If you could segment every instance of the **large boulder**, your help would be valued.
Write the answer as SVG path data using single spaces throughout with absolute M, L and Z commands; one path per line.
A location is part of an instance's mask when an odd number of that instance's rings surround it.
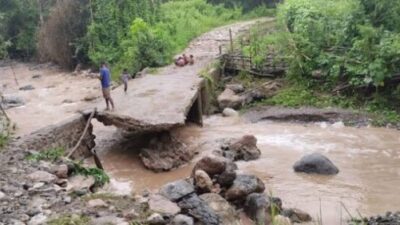
M 15 107 L 17 107 L 21 106 L 25 104 L 24 100 L 20 97 L 19 96 L 5 95 L 0 99 L 1 101 L 1 103 L 4 108 L 7 109 Z
M 211 191 L 213 187 L 213 183 L 211 179 L 207 173 L 205 171 L 201 170 L 196 170 L 194 176 L 195 184 L 197 188 L 200 192 L 209 192 Z
M 183 198 L 183 200 L 178 203 L 178 205 L 184 213 L 189 215 L 193 217 L 197 220 L 202 224 L 213 225 L 220 225 L 220 221 L 219 217 L 211 207 L 203 200 L 196 195 L 194 194 L 187 197 Z
M 202 170 L 206 172 L 211 178 L 215 175 L 220 174 L 224 172 L 226 168 L 226 161 L 224 158 L 216 156 L 208 155 L 210 156 L 206 156 L 199 160 L 195 165 L 193 170 L 193 174 L 194 174 L 196 170 Z
M 148 147 L 141 150 L 140 157 L 143 163 L 147 168 L 157 172 L 168 171 L 178 167 L 190 161 L 194 156 L 195 152 L 190 149 L 186 145 L 170 135 L 168 132 L 160 134 L 152 139 Z
M 251 135 L 246 135 L 241 138 L 235 141 L 231 142 L 225 150 L 232 153 L 234 158 L 234 160 L 243 160 L 248 161 L 257 159 L 260 157 L 261 153 L 257 146 L 257 140 L 255 136 Z
M 193 185 L 188 182 L 185 180 L 179 180 L 167 184 L 162 187 L 161 188 L 159 192 L 161 195 L 174 202 L 178 201 L 184 197 L 189 195 L 195 192 Z
M 313 153 L 303 157 L 298 161 L 294 164 L 293 168 L 295 172 L 312 173 L 326 175 L 332 175 L 336 174 L 340 171 L 339 170 L 328 158 L 323 155 L 319 153 Z
M 154 194 L 149 197 L 149 199 L 148 203 L 150 211 L 154 212 L 159 213 L 162 215 L 164 215 L 169 216 L 178 214 L 180 212 L 180 208 L 178 207 L 176 203 L 170 201 L 170 200 L 163 196 L 158 194 Z
M 234 208 L 223 198 L 220 195 L 212 193 L 207 193 L 209 194 L 204 194 L 199 197 L 206 202 L 214 211 L 219 217 L 220 219 L 220 225 L 240 225 L 240 219 Z
M 241 200 L 245 200 L 248 195 L 252 193 L 260 193 L 264 192 L 265 188 L 265 186 L 263 182 L 257 177 L 252 175 L 237 175 L 237 176 L 231 187 L 227 190 L 225 194 L 225 198 L 230 201 Z
M 235 92 L 230 89 L 227 88 L 219 95 L 217 99 L 220 109 L 228 108 L 237 109 L 241 108 L 244 104 L 245 100 L 245 97 L 235 94 Z

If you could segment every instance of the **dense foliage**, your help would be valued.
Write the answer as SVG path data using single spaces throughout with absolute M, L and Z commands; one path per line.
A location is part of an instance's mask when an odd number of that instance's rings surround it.
M 28 0 L 0 0 L 0 56 L 4 57 L 6 53 L 10 53 L 15 56 L 23 57 L 28 57 L 34 52 L 35 46 L 35 35 L 37 26 L 39 22 L 39 15 L 37 10 L 37 5 L 36 1 Z
M 88 28 L 87 39 L 90 43 L 89 56 L 92 61 L 97 64 L 101 61 L 106 61 L 112 63 L 114 63 L 121 59 L 124 50 L 121 43 L 128 38 L 130 26 L 136 18 L 140 18 L 146 22 L 153 23 L 157 20 L 159 12 L 159 0 L 151 1 L 133 1 L 125 0 L 121 1 L 113 0 L 93 0 L 91 3 L 92 21 Z
M 278 3 L 282 1 L 280 0 L 209 0 L 207 1 L 213 4 L 224 4 L 224 6 L 229 7 L 239 7 L 243 8 L 244 11 L 248 11 L 257 7 L 264 5 L 270 6 L 274 6 Z
M 119 72 L 123 68 L 128 68 L 130 72 L 134 73 L 146 67 L 156 67 L 169 63 L 174 55 L 185 47 L 191 39 L 214 27 L 243 17 L 243 7 L 247 10 L 273 1 L 237 1 L 229 6 L 228 1 L 211 1 L 213 4 L 203 0 L 153 0 L 149 1 L 145 0 L 136 1 L 128 0 L 10 0 L 0 0 L 0 59 L 9 56 L 15 58 L 29 58 L 36 55 L 42 61 L 52 61 L 66 68 L 72 68 L 78 63 L 97 65 L 102 61 L 108 62 L 111 66 L 114 74 Z M 262 8 L 247 16 L 258 16 L 266 11 Z
M 354 87 L 358 87 L 371 85 L 378 86 L 384 85 L 384 81 L 399 73 L 400 53 L 400 17 L 398 13 L 400 9 L 400 2 L 387 0 L 380 1 L 364 0 L 287 0 L 279 9 L 278 15 L 281 28 L 285 31 L 284 41 L 290 67 L 290 73 L 294 76 L 300 76 L 305 77 L 320 76 L 327 81 L 336 84 L 340 82 L 348 83 Z
M 213 27 L 223 24 L 238 18 L 241 16 L 241 10 L 227 9 L 221 6 L 213 6 L 207 3 L 203 0 L 191 0 L 187 1 L 172 1 L 161 5 L 157 21 L 152 23 L 139 18 L 133 21 L 126 39 L 121 42 L 123 55 L 117 62 L 117 69 L 121 69 L 122 67 L 129 68 L 132 74 L 148 66 L 153 67 L 161 66 L 170 62 L 173 55 L 184 49 L 190 40 Z

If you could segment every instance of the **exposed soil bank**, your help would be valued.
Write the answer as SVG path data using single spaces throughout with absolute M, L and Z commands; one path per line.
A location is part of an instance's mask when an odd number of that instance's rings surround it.
M 243 118 L 253 123 L 265 120 L 287 122 L 297 122 L 301 123 L 320 122 L 326 122 L 331 123 L 342 122 L 347 125 L 356 126 L 364 126 L 368 125 L 369 120 L 367 116 L 353 111 L 335 108 L 328 108 L 322 109 L 310 107 L 290 108 L 283 107 L 277 106 L 266 106 L 260 107 L 252 108 L 248 110 L 243 114 Z

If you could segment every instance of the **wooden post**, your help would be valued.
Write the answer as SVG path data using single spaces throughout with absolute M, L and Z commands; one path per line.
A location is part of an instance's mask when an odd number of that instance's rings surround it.
M 92 150 L 91 152 L 94 158 L 94 161 L 97 167 L 98 168 L 102 170 L 104 170 L 104 168 L 100 160 L 100 159 L 97 154 L 96 150 L 92 149 Z
M 230 41 L 230 48 L 232 53 L 234 49 L 233 48 L 233 42 L 232 31 L 233 30 L 229 29 Z
M 222 55 L 222 46 L 220 44 L 219 49 L 219 55 Z
M 71 157 L 76 150 L 77 150 L 81 143 L 83 139 L 89 128 L 89 126 L 91 122 L 91 121 L 95 114 L 97 110 L 97 108 L 94 108 L 94 109 L 90 115 L 83 132 L 80 138 L 74 147 L 71 151 L 66 157 L 67 159 Z

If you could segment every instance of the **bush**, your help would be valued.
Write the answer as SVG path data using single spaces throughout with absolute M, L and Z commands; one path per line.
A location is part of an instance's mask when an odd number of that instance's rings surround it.
M 382 86 L 387 79 L 400 72 L 398 65 L 400 61 L 400 42 L 398 30 L 400 23 L 400 15 L 393 13 L 391 8 L 400 9 L 400 2 L 386 1 L 378 2 L 371 0 L 320 0 L 287 0 L 278 8 L 278 16 L 280 28 L 286 32 L 284 42 L 290 68 L 289 72 L 291 76 L 311 79 L 313 72 L 318 71 L 324 80 L 329 82 L 333 85 L 339 82 L 350 83 L 353 87 L 374 86 Z M 380 18 L 376 18 L 375 13 L 384 10 L 388 10 L 389 14 L 379 14 Z
M 89 43 L 90 48 L 88 53 L 91 60 L 94 64 L 99 65 L 101 61 L 106 61 L 112 64 L 117 63 L 121 58 L 125 50 L 121 45 L 128 37 L 132 23 L 137 18 L 142 18 L 145 22 L 153 24 L 157 20 L 158 16 L 160 0 L 144 1 L 129 1 L 107 0 L 91 0 L 91 6 L 93 19 L 90 24 L 86 38 Z
M 0 33 L 3 39 L 0 38 L 0 48 L 7 48 L 7 55 L 14 57 L 29 58 L 35 53 L 36 33 L 39 20 L 39 14 L 37 8 L 36 1 L 28 0 L 0 0 Z M 5 41 L 9 43 L 6 47 L 4 44 Z
M 85 167 L 80 164 L 80 163 L 74 163 L 74 174 L 78 174 L 86 176 L 92 176 L 95 180 L 95 185 L 96 187 L 100 187 L 109 182 L 110 180 L 109 176 L 105 173 L 105 171 L 98 168 L 90 167 Z
M 128 68 L 133 74 L 141 70 L 146 67 L 157 67 L 165 65 L 171 62 L 174 55 L 183 50 L 192 39 L 214 27 L 233 21 L 241 16 L 241 9 L 234 10 L 225 8 L 221 6 L 215 6 L 207 4 L 205 0 L 192 0 L 184 1 L 181 0 L 177 1 L 172 1 L 165 3 L 160 6 L 157 23 L 151 23 L 139 18 L 134 20 L 131 26 L 127 38 L 122 41 L 122 50 L 124 53 L 121 58 L 117 61 L 115 68 L 117 73 L 123 68 Z

